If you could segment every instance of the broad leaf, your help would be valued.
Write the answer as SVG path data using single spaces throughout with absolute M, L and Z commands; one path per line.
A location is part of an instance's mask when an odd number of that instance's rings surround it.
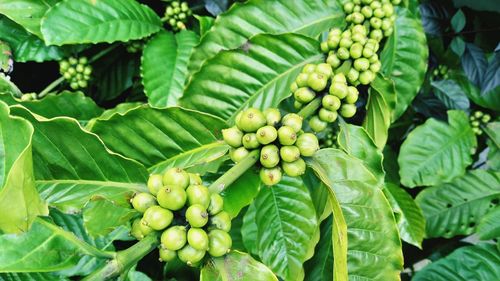
M 369 96 L 366 108 L 367 111 L 366 116 L 363 122 L 363 127 L 374 141 L 374 142 L 380 150 L 385 146 L 388 138 L 388 133 L 391 122 L 392 113 L 395 108 L 396 101 L 395 98 L 396 97 L 394 83 L 388 79 L 384 79 L 381 75 L 377 75 L 376 79 L 371 84 L 371 88 L 369 91 Z
M 344 16 L 341 6 L 335 1 L 316 0 L 302 1 L 276 0 L 278 1 L 252 0 L 245 3 L 238 3 L 234 5 L 226 12 L 218 16 L 217 20 L 209 31 L 202 37 L 199 45 L 195 47 L 188 68 L 191 74 L 199 70 L 204 62 L 214 56 L 222 50 L 234 49 L 243 45 L 248 39 L 257 34 L 264 33 L 277 34 L 289 32 L 298 33 L 309 36 L 314 37 L 334 26 L 343 26 L 345 14 Z
M 450 78 L 456 81 L 460 86 L 468 97 L 470 99 L 475 103 L 483 107 L 488 108 L 494 110 L 498 110 L 500 107 L 500 88 L 498 87 L 490 91 L 485 92 L 481 93 L 480 89 L 471 82 L 464 74 L 460 72 L 452 71 L 450 74 Z
M 484 244 L 480 244 L 473 246 L 468 246 L 460 248 L 449 255 L 425 267 L 414 276 L 413 281 L 439 281 L 462 280 L 497 280 L 500 275 L 500 252 L 494 245 Z
M 259 252 L 259 256 L 262 260 L 264 264 L 268 265 L 276 274 L 286 280 L 295 280 L 299 274 L 303 271 L 302 265 L 306 258 L 307 250 L 308 245 L 314 234 L 318 224 L 314 207 L 307 189 L 300 179 L 285 176 L 280 183 L 272 187 L 266 187 L 261 189 L 255 201 L 256 213 L 255 220 L 258 229 L 257 234 L 257 241 Z
M 210 59 L 191 79 L 180 102 L 182 106 L 195 109 L 215 115 L 225 119 L 233 119 L 239 111 L 249 107 L 255 107 L 263 110 L 269 107 L 276 107 L 282 100 L 291 95 L 289 87 L 305 64 L 323 61 L 324 59 L 319 49 L 319 43 L 315 40 L 298 34 L 287 34 L 277 35 L 261 34 L 250 39 L 242 48 L 229 51 L 222 51 Z M 272 1 L 273 4 L 280 1 Z
M 101 115 L 91 119 L 86 125 L 85 128 L 89 130 L 92 128 L 97 120 L 107 120 L 113 116 L 113 115 L 118 114 L 124 115 L 127 111 L 134 109 L 141 106 L 145 106 L 143 103 L 139 102 L 124 102 L 126 103 L 121 103 L 116 106 L 116 107 L 103 111 Z
M 332 226 L 333 216 L 329 216 L 328 219 L 323 222 L 321 226 L 320 242 L 316 245 L 315 254 L 312 259 L 308 261 L 304 266 L 305 270 L 305 280 L 312 281 L 333 281 L 333 277 L 331 273 L 334 271 L 334 264 L 332 246 Z
M 157 107 L 163 107 L 176 105 L 178 100 L 182 95 L 187 74 L 187 64 L 193 48 L 198 41 L 198 36 L 192 31 L 185 30 L 175 35 L 170 32 L 162 32 L 150 39 L 144 48 L 142 57 L 141 68 L 142 83 L 144 86 L 145 92 L 151 105 Z
M 39 273 L 0 273 L 0 281 L 69 281 L 71 280 L 64 277 L 58 276 L 56 274 L 52 273 L 43 273 L 37 272 Z
M 0 73 L 0 97 L 3 97 L 4 93 L 5 95 L 9 95 L 12 96 L 8 98 L 8 99 L 13 100 L 13 98 L 11 97 L 21 97 L 22 93 L 19 89 L 14 83 L 10 81 L 10 77 L 6 76 L 4 73 Z M 5 101 L 3 101 L 7 103 L 9 102 Z
M 35 128 L 33 154 L 36 185 L 42 197 L 51 205 L 65 211 L 74 211 L 82 208 L 89 199 L 94 196 L 100 196 L 113 201 L 117 204 L 125 206 L 129 205 L 128 201 L 134 192 L 147 190 L 145 184 L 147 180 L 147 171 L 141 164 L 109 151 L 97 136 L 82 129 L 76 120 L 64 117 L 60 117 L 49 120 L 38 116 L 34 116 L 25 109 L 16 107 L 11 110 L 16 114 L 29 120 Z
M 245 173 L 234 182 L 231 185 L 227 186 L 221 194 L 224 198 L 224 211 L 228 212 L 233 218 L 237 216 L 241 210 L 243 208 L 251 203 L 257 195 L 259 191 L 261 184 L 259 176 L 254 170 L 249 170 Z
M 347 224 L 347 248 L 347 268 L 350 279 L 393 280 L 399 280 L 399 273 L 402 269 L 403 261 L 400 241 L 396 223 L 391 208 L 380 187 L 380 183 L 376 176 L 371 173 L 359 159 L 350 156 L 339 150 L 333 149 L 323 149 L 316 153 L 309 163 L 322 180 L 333 190 L 341 206 L 343 215 Z M 334 272 L 341 269 L 335 263 Z M 335 253 L 334 260 L 340 259 Z M 334 221 L 337 219 L 334 211 Z M 334 249 L 338 246 L 334 244 Z
M 397 8 L 397 18 L 394 24 L 394 33 L 389 37 L 381 54 L 382 69 L 382 73 L 386 77 L 394 80 L 397 99 L 396 107 L 391 120 L 396 120 L 401 116 L 417 94 L 424 80 L 427 65 L 428 49 L 425 34 L 420 19 L 405 8 Z
M 42 1 L 32 0 L 0 0 L 0 13 L 5 15 L 17 23 L 22 26 L 28 31 L 34 34 L 40 38 L 43 38 L 40 30 L 40 26 L 42 18 L 49 9 L 62 0 L 46 0 Z
M 488 123 L 484 130 L 484 131 L 488 136 L 487 144 L 489 149 L 487 162 L 488 166 L 492 169 L 496 171 L 500 171 L 500 122 L 496 121 L 497 122 L 492 122 Z
M 426 232 L 428 237 L 443 237 L 450 238 L 457 235 L 467 235 L 472 233 L 481 219 L 486 213 L 499 204 L 500 196 L 500 173 L 481 170 L 474 170 L 461 177 L 456 178 L 452 182 L 428 188 L 417 195 L 416 202 L 421 208 L 426 219 Z
M 205 35 L 205 33 L 209 31 L 212 26 L 213 26 L 215 19 L 209 16 L 204 16 L 194 15 L 194 17 L 198 20 L 199 28 L 199 35 L 201 36 Z
M 225 143 L 216 139 L 220 136 L 220 130 L 225 127 L 224 122 L 218 118 L 204 113 L 175 107 L 160 109 L 145 107 L 141 107 L 128 111 L 124 115 L 118 114 L 112 115 L 108 120 L 96 120 L 91 130 L 99 136 L 109 148 L 125 156 L 136 160 L 144 164 L 152 172 L 160 172 L 174 166 L 187 168 L 209 162 L 224 156 L 229 148 Z
M 466 94 L 460 86 L 453 80 L 441 80 L 439 81 L 432 81 L 431 84 L 435 90 L 434 93 L 438 99 L 442 101 L 445 106 L 449 109 L 458 109 L 466 111 L 470 108 L 470 104 Z
M 4 103 L 0 101 L 0 153 L 1 157 L 0 168 L 0 232 L 9 233 L 16 233 L 27 231 L 37 216 L 48 214 L 47 204 L 41 200 L 35 186 L 33 171 L 33 159 L 32 155 L 33 133 L 33 126 L 28 122 L 21 118 L 9 115 L 9 107 Z M 0 268 L 2 263 L 0 257 Z
M 110 201 L 103 198 L 96 197 L 91 199 L 86 205 L 82 211 L 85 228 L 90 235 L 94 237 L 100 236 L 108 234 L 118 227 L 127 223 L 130 219 L 139 214 L 128 206 L 127 207 L 119 206 Z
M 481 91 L 483 94 L 487 94 L 490 92 L 494 92 L 498 93 L 500 90 L 500 52 L 496 51 L 488 64 L 481 87 Z
M 255 220 L 256 215 L 257 211 L 255 203 L 252 203 L 248 208 L 243 218 L 243 224 L 241 230 L 243 243 L 248 252 L 253 255 L 257 256 L 259 251 L 258 248 L 257 238 L 258 234 L 258 227 Z
M 464 53 L 461 57 L 461 61 L 463 69 L 469 80 L 473 82 L 476 86 L 480 87 L 482 83 L 484 75 L 486 71 L 487 66 L 487 62 L 486 57 L 482 49 L 475 45 L 471 43 L 467 43 Z
M 161 27 L 161 21 L 157 14 L 147 6 L 138 3 L 132 0 L 115 0 L 99 1 L 77 0 L 62 0 L 61 3 L 55 6 L 46 13 L 41 25 L 41 30 L 44 38 L 48 45 L 55 45 L 108 42 L 109 43 L 116 41 L 126 41 L 143 38 L 158 31 Z
M 251 257 L 250 255 L 236 251 L 232 251 L 231 253 L 219 258 L 214 258 L 202 268 L 200 276 L 200 281 L 218 281 L 231 280 L 236 277 L 241 281 L 251 281 L 255 280 L 264 281 L 276 281 L 278 280 L 271 270 Z
M 420 248 L 425 234 L 425 220 L 422 211 L 411 196 L 401 187 L 392 183 L 386 183 L 384 190 L 383 190 L 390 203 L 395 215 L 401 239 L 408 243 Z
M 477 228 L 477 232 L 481 240 L 485 240 L 492 239 L 500 237 L 500 224 L 498 223 L 500 220 L 500 207 L 498 206 L 492 210 L 488 213 L 481 219 Z
M 475 136 L 471 129 L 467 115 L 462 111 L 452 110 L 448 112 L 448 124 L 431 118 L 424 123 L 413 130 L 402 144 L 398 160 L 400 168 L 401 183 L 408 187 L 412 187 L 426 185 L 434 185 L 444 182 L 448 182 L 455 177 L 464 174 L 466 167 L 472 163 L 471 153 L 477 144 Z
M 462 31 L 465 26 L 466 22 L 466 19 L 464 14 L 461 9 L 459 9 L 452 18 L 451 21 L 451 25 L 454 31 L 458 33 L 458 32 Z
M 445 23 L 449 22 L 450 14 L 447 8 L 442 4 L 438 2 L 426 2 L 419 5 L 419 11 L 421 15 L 422 24 L 426 34 L 437 36 L 441 34 L 445 27 Z

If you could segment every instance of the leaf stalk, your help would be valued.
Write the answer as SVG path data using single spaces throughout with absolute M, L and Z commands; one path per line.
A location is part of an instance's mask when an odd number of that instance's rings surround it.
M 220 193 L 228 186 L 236 180 L 245 172 L 250 168 L 258 161 L 259 157 L 260 149 L 252 151 L 244 158 L 225 173 L 209 186 L 209 190 L 212 192 Z

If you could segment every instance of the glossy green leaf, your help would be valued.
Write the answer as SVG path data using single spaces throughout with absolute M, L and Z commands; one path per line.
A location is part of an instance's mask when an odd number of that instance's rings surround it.
M 319 49 L 319 43 L 315 40 L 301 35 L 293 34 L 272 35 L 266 34 L 260 34 L 250 39 L 242 48 L 229 51 L 222 51 L 213 57 L 195 74 L 187 85 L 185 92 L 180 101 L 181 106 L 206 112 L 220 117 L 226 120 L 233 119 L 238 112 L 249 107 L 255 107 L 263 110 L 269 107 L 276 107 L 282 100 L 291 95 L 289 87 L 305 64 L 325 60 Z
M 492 169 L 496 171 L 500 171 L 500 122 L 492 122 L 488 123 L 484 130 L 484 131 L 488 136 L 487 144 L 489 149 L 488 155 L 487 164 Z
M 466 22 L 466 19 L 464 14 L 461 9 L 459 9 L 452 18 L 451 21 L 451 25 L 454 31 L 458 33 L 458 32 L 462 31 L 465 26 Z
M 0 96 L 1 98 L 4 94 L 9 95 L 13 97 L 19 97 L 23 94 L 22 93 L 16 85 L 10 81 L 10 78 L 6 76 L 5 75 L 4 73 L 0 73 Z M 7 103 L 9 102 L 3 101 Z M 8 98 L 12 99 L 11 97 Z
M 194 15 L 194 17 L 198 20 L 199 28 L 199 34 L 200 36 L 204 36 L 210 29 L 213 25 L 215 20 L 213 17 L 208 16 L 204 16 Z
M 256 215 L 257 211 L 256 206 L 254 201 L 248 208 L 243 218 L 243 223 L 241 231 L 243 243 L 248 252 L 252 255 L 257 256 L 259 251 L 258 248 L 259 246 L 257 242 L 258 231 L 258 227 L 255 220 Z
M 256 280 L 263 281 L 276 281 L 278 280 L 271 270 L 261 263 L 252 258 L 250 255 L 236 251 L 232 251 L 231 253 L 219 258 L 214 258 L 202 268 L 200 276 L 200 281 L 220 281 L 231 280 L 236 277 L 241 281 L 252 281 Z
M 434 93 L 438 99 L 442 101 L 445 106 L 449 109 L 460 109 L 465 111 L 469 109 L 470 104 L 467 96 L 458 84 L 453 80 L 440 80 L 438 81 L 432 81 L 431 83 L 432 87 L 436 90 Z
M 347 236 L 341 239 L 347 239 L 347 266 L 349 279 L 385 280 L 399 280 L 399 274 L 402 269 L 403 259 L 400 240 L 395 219 L 391 208 L 381 189 L 378 178 L 368 170 L 361 160 L 348 155 L 338 149 L 323 149 L 316 153 L 309 163 L 318 175 L 333 191 L 341 206 L 343 215 L 347 224 Z M 334 260 L 342 258 L 334 253 Z M 336 263 L 334 273 L 340 270 Z M 334 222 L 337 217 L 334 210 Z M 334 240 L 334 251 L 336 245 Z
M 89 199 L 94 196 L 100 196 L 113 201 L 120 205 L 128 206 L 128 200 L 134 192 L 147 190 L 145 185 L 148 174 L 146 170 L 141 164 L 109 151 L 97 136 L 82 129 L 76 120 L 64 117 L 55 118 L 49 120 L 38 116 L 34 116 L 24 108 L 14 107 L 12 112 L 29 120 L 35 128 L 33 154 L 36 185 L 42 197 L 51 205 L 65 211 L 74 211 L 82 208 Z
M 103 111 L 101 115 L 93 118 L 87 123 L 85 127 L 87 130 L 91 130 L 97 120 L 107 120 L 113 116 L 113 115 L 118 114 L 123 115 L 128 111 L 141 106 L 147 106 L 140 102 L 124 102 L 126 103 L 121 103 L 116 106 L 116 107 Z
M 224 156 L 228 149 L 228 145 L 216 139 L 220 136 L 220 130 L 225 127 L 224 122 L 218 118 L 204 113 L 175 107 L 160 109 L 145 107 L 141 107 L 128 111 L 124 115 L 116 114 L 105 120 L 97 120 L 91 129 L 95 133 L 103 140 L 107 147 L 125 156 L 136 160 L 144 164 L 152 172 L 160 172 L 172 167 L 182 167 L 186 168 L 210 162 Z
M 475 103 L 483 107 L 488 108 L 494 110 L 498 110 L 500 107 L 500 93 L 499 95 L 500 86 L 490 91 L 481 94 L 481 90 L 470 81 L 462 72 L 452 71 L 450 74 L 450 78 L 456 81 L 464 91 L 469 98 Z
M 397 101 L 392 120 L 398 119 L 405 111 L 417 94 L 424 80 L 425 73 L 427 69 L 427 65 L 428 49 L 425 34 L 420 19 L 405 8 L 397 8 L 397 20 L 394 25 L 394 33 L 389 37 L 381 54 L 382 72 L 384 76 L 393 80 L 395 84 L 395 88 L 397 96 Z
M 461 177 L 455 178 L 452 182 L 428 188 L 417 195 L 416 202 L 421 208 L 426 219 L 426 232 L 428 237 L 443 237 L 450 238 L 457 235 L 467 235 L 473 233 L 480 220 L 486 213 L 499 204 L 500 196 L 500 173 L 496 172 L 490 172 L 483 170 L 474 170 Z
M 460 58 L 463 69 L 469 80 L 475 85 L 479 87 L 482 85 L 488 62 L 485 54 L 483 50 L 478 46 L 472 43 L 465 43 L 465 50 L 463 54 Z
M 237 216 L 241 210 L 243 208 L 251 203 L 257 195 L 259 191 L 261 184 L 259 176 L 256 171 L 249 170 L 237 179 L 237 180 L 227 187 L 224 190 L 221 194 L 224 198 L 224 211 L 228 212 L 233 218 Z
M 391 80 L 384 78 L 380 75 L 377 75 L 375 80 L 371 83 L 369 93 L 368 101 L 366 107 L 366 116 L 363 122 L 363 127 L 373 140 L 379 149 L 382 149 L 386 144 L 388 137 L 388 132 L 391 122 L 392 111 L 395 109 L 396 99 L 394 84 Z
M 329 200 L 330 200 L 329 195 L 330 192 L 328 187 L 319 179 L 316 176 L 313 172 L 309 170 L 301 177 L 305 185 L 309 190 L 310 195 L 316 210 L 316 213 L 319 223 L 326 219 L 332 212 Z
M 414 276 L 413 281 L 439 281 L 462 280 L 497 280 L 500 275 L 500 251 L 494 245 L 486 244 L 478 244 L 478 245 L 459 248 L 449 255 L 425 267 Z
M 448 112 L 448 123 L 431 118 L 424 123 L 413 130 L 402 144 L 398 160 L 400 168 L 401 183 L 408 187 L 412 187 L 426 185 L 433 185 L 445 182 L 449 182 L 453 178 L 464 174 L 466 167 L 472 163 L 471 153 L 477 144 L 476 138 L 470 126 L 468 116 L 462 111 L 452 110 Z
M 417 247 L 421 248 L 425 233 L 425 220 L 422 211 L 411 196 L 401 187 L 393 183 L 386 183 L 385 187 L 383 190 L 385 195 L 389 201 L 394 212 L 398 226 L 399 232 L 402 240 Z
M 500 207 L 496 206 L 493 210 L 488 213 L 481 219 L 477 228 L 477 232 L 481 240 L 486 240 L 500 237 L 500 224 L 498 223 L 500 220 Z
M 190 55 L 194 46 L 199 40 L 198 36 L 192 31 L 185 30 L 176 34 L 169 32 L 162 32 L 150 39 L 144 48 L 142 56 L 141 69 L 142 83 L 149 101 L 152 106 L 159 107 L 174 106 L 182 95 L 184 88 L 184 83 L 187 77 L 187 66 Z
M 138 214 L 137 212 L 128 206 L 125 207 L 117 205 L 110 201 L 103 198 L 96 197 L 91 199 L 86 205 L 83 210 L 83 221 L 86 229 L 89 234 L 94 237 L 100 236 L 108 234 L 118 227 L 127 223 L 130 219 Z
M 0 101 L 0 153 L 1 157 L 0 168 L 0 232 L 9 233 L 16 233 L 27 231 L 37 216 L 48 214 L 47 204 L 41 200 L 35 186 L 33 168 L 32 146 L 33 144 L 33 126 L 28 122 L 21 118 L 9 115 L 9 107 L 4 103 Z M 2 263 L 0 258 L 0 268 Z
M 56 274 L 52 273 L 0 273 L 0 281 L 69 281 L 71 280 L 64 277 L 58 276 Z
M 161 26 L 161 21 L 157 14 L 148 7 L 132 0 L 115 0 L 99 1 L 77 0 L 62 0 L 61 2 L 49 10 L 45 15 L 41 24 L 41 30 L 44 38 L 48 45 L 54 45 L 92 43 L 123 41 L 128 41 L 145 37 L 160 30 Z
M 329 216 L 321 225 L 321 231 L 320 240 L 318 244 L 316 245 L 315 254 L 312 259 L 306 262 L 304 266 L 305 270 L 305 280 L 312 281 L 333 281 L 333 277 L 331 273 L 334 271 L 333 265 L 334 265 L 332 246 L 332 225 L 333 217 Z
M 226 12 L 218 16 L 211 29 L 202 37 L 199 45 L 195 47 L 188 68 L 191 74 L 199 70 L 204 62 L 210 59 L 222 50 L 234 49 L 243 45 L 248 39 L 257 34 L 263 33 L 278 34 L 289 32 L 297 33 L 309 36 L 314 37 L 334 26 L 343 26 L 345 14 L 344 16 L 341 6 L 335 1 L 318 0 L 300 1 L 277 0 L 277 1 L 255 0 L 235 4 Z
M 22 26 L 28 31 L 34 34 L 40 38 L 43 38 L 40 30 L 40 26 L 42 18 L 48 10 L 56 4 L 62 0 L 46 0 L 42 1 L 36 0 L 0 0 L 0 13 L 5 15 L 17 23 Z

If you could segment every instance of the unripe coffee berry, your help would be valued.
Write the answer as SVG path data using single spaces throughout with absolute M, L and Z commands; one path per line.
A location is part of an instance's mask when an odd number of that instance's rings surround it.
M 323 75 L 328 78 L 332 76 L 333 75 L 333 71 L 331 66 L 327 63 L 321 63 L 316 66 L 316 72 Z
M 344 83 L 345 85 L 346 81 L 346 78 L 344 74 L 342 73 L 337 73 L 339 74 L 335 74 L 332 79 L 332 82 L 337 82 Z
M 248 133 L 243 136 L 242 143 L 245 148 L 250 150 L 253 149 L 260 147 L 260 144 L 255 133 Z
M 236 126 L 227 129 L 223 129 L 222 132 L 223 138 L 226 143 L 231 146 L 236 148 L 241 146 L 242 144 L 243 132 L 241 132 Z
M 151 194 L 143 192 L 144 193 L 137 193 L 131 200 L 132 205 L 134 209 L 141 213 L 143 213 L 149 208 L 152 206 L 157 205 L 156 199 Z
M 374 73 L 369 70 L 367 70 L 360 73 L 359 82 L 364 85 L 367 85 L 371 83 L 372 80 L 373 82 L 374 77 Z
M 288 126 L 291 127 L 297 134 L 302 128 L 303 123 L 303 119 L 300 115 L 293 113 L 289 113 L 283 117 L 282 123 L 284 126 Z
M 177 253 L 179 260 L 180 260 L 185 263 L 189 266 L 194 266 L 199 262 L 202 260 L 206 253 L 206 251 L 198 250 L 189 245 L 187 245 L 177 252 Z
M 309 121 L 309 125 L 314 132 L 320 132 L 324 130 L 325 130 L 328 125 L 328 123 L 324 121 L 323 121 L 316 115 L 312 117 L 311 117 Z
M 163 187 L 162 176 L 163 175 L 156 174 L 152 174 L 148 179 L 147 186 L 150 193 L 156 196 L 159 190 L 159 189 Z
M 206 208 L 208 208 L 210 203 L 210 193 L 207 187 L 202 185 L 191 185 L 186 189 L 187 199 L 187 200 L 190 206 L 191 205 L 198 204 Z
M 333 111 L 335 111 L 339 109 L 341 104 L 341 102 L 339 98 L 335 96 L 331 95 L 325 95 L 322 99 L 322 106 L 327 109 Z
M 342 38 L 340 41 L 339 46 L 343 48 L 349 49 L 353 43 L 354 42 L 350 39 L 352 38 Z
M 273 126 L 280 122 L 281 118 L 281 114 L 278 108 L 269 108 L 263 111 L 264 114 L 267 122 L 267 125 Z M 291 85 L 295 84 L 296 86 L 296 83 L 294 83 Z M 296 91 L 298 89 L 297 87 Z
M 304 174 L 306 170 L 306 165 L 304 160 L 300 158 L 299 159 L 293 162 L 286 162 L 282 163 L 282 167 L 285 173 L 290 176 L 295 177 L 300 176 Z
M 350 118 L 354 116 L 356 112 L 356 106 L 352 104 L 343 104 L 341 107 L 340 113 L 343 117 L 348 118 Z
M 249 154 L 249 152 L 246 148 L 242 147 L 241 147 L 234 149 L 230 149 L 229 155 L 232 161 L 236 163 L 240 162 L 243 159 Z
M 313 156 L 316 151 L 319 150 L 319 143 L 317 138 L 314 134 L 310 133 L 306 133 L 302 134 L 298 137 L 296 145 L 299 149 L 302 156 L 308 157 Z
M 280 182 L 282 178 L 282 174 L 281 169 L 278 165 L 274 168 L 269 168 L 271 169 L 265 168 L 261 168 L 259 174 L 262 183 L 266 185 L 271 186 L 276 184 Z
M 344 48 L 342 47 L 337 50 L 337 57 L 342 60 L 346 60 L 349 59 L 350 55 L 350 54 L 347 48 Z
M 327 84 L 327 77 L 321 74 L 317 73 L 310 73 L 307 82 L 308 87 L 318 92 L 324 90 Z
M 316 95 L 315 92 L 310 89 L 306 87 L 300 87 L 294 94 L 294 98 L 298 101 L 302 103 L 308 103 L 314 99 Z
M 268 125 L 268 126 L 261 127 L 258 131 L 257 129 L 256 137 L 259 143 L 263 145 L 265 145 L 271 143 L 275 141 L 278 135 L 276 128 Z
M 226 212 L 225 211 L 221 211 L 216 215 L 211 217 L 210 221 L 211 225 L 217 229 L 223 230 L 224 231 L 229 232 L 231 228 L 231 219 L 230 215 Z
M 165 172 L 163 176 L 163 184 L 166 185 L 174 185 L 179 186 L 184 189 L 188 187 L 189 185 L 190 179 L 188 173 L 183 170 L 179 168 L 171 168 Z
M 164 248 L 172 251 L 176 251 L 184 247 L 187 241 L 187 237 L 186 228 L 183 226 L 172 226 L 163 232 L 161 236 L 161 243 Z
M 261 165 L 267 168 L 272 168 L 276 166 L 279 162 L 280 158 L 279 157 L 279 151 L 276 145 L 265 145 L 261 150 L 260 157 L 260 161 Z
M 328 56 L 326 62 L 334 68 L 337 68 L 341 63 L 340 59 L 334 54 L 332 54 Z
M 309 76 L 309 74 L 305 73 L 300 73 L 297 77 L 295 81 L 298 87 L 307 87 L 307 83 Z
M 319 119 L 325 122 L 331 123 L 335 121 L 336 120 L 338 116 L 336 111 L 331 111 L 325 108 L 321 108 L 319 111 L 318 115 Z
M 316 71 L 316 67 L 318 67 L 314 64 L 307 64 L 303 67 L 302 72 L 303 73 L 305 73 L 310 74 L 315 72 Z
M 221 211 L 222 211 L 223 207 L 223 197 L 216 193 L 212 193 L 210 196 L 210 203 L 208 209 L 209 214 L 211 215 L 215 215 Z
M 232 247 L 232 240 L 228 233 L 221 230 L 215 229 L 210 231 L 208 235 L 209 237 L 209 249 L 208 251 L 211 256 L 215 257 L 219 257 L 224 255 L 229 252 L 231 247 Z
M 175 211 L 176 210 L 180 210 L 185 205 L 187 198 L 186 192 L 183 187 L 173 185 L 169 185 L 160 189 L 157 195 L 157 199 L 160 206 L 167 209 Z
M 167 262 L 174 260 L 177 256 L 176 252 L 160 247 L 159 249 L 159 253 L 160 261 Z
M 208 249 L 209 245 L 209 241 L 207 233 L 202 229 L 198 228 L 190 228 L 187 233 L 187 240 L 189 245 L 195 249 L 198 250 L 206 251 Z
M 363 46 L 359 43 L 355 43 L 351 46 L 350 51 L 350 56 L 355 59 L 360 58 L 362 54 L 363 50 Z
M 281 160 L 285 161 L 286 162 L 293 162 L 299 159 L 300 157 L 300 152 L 299 148 L 293 145 L 291 146 L 282 146 L 280 149 L 280 154 Z
M 354 68 L 359 71 L 364 71 L 368 69 L 370 65 L 369 60 L 366 58 L 359 58 L 354 61 Z
M 354 68 L 350 68 L 348 73 L 347 76 L 348 81 L 352 84 L 356 85 L 356 83 L 358 83 L 359 76 L 359 72 L 355 69 Z
M 159 206 L 152 206 L 146 210 L 143 217 L 143 221 L 146 225 L 155 230 L 162 230 L 169 226 L 173 219 L 173 213 L 170 211 Z
M 203 206 L 198 204 L 194 204 L 189 207 L 186 211 L 186 219 L 191 226 L 200 228 L 206 225 L 208 221 L 208 214 Z
M 283 145 L 293 145 L 295 142 L 297 137 L 296 134 L 295 130 L 292 127 L 288 126 L 283 126 L 278 129 L 278 136 L 279 142 Z
M 190 184 L 188 185 L 201 185 L 203 182 L 199 174 L 191 173 L 189 173 L 190 180 Z
M 339 82 L 335 82 L 331 84 L 329 91 L 330 94 L 336 96 L 340 99 L 343 99 L 347 95 L 348 89 L 346 84 L 344 83 Z
M 246 132 L 253 132 L 257 131 L 260 127 L 266 125 L 267 121 L 263 113 L 259 110 L 255 108 L 249 108 L 245 110 L 244 110 L 240 118 L 237 123 L 238 128 L 243 131 Z

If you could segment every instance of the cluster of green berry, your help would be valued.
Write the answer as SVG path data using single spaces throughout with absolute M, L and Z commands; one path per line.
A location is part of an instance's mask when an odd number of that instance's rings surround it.
M 125 43 L 125 47 L 127 52 L 133 54 L 138 52 L 142 50 L 144 46 L 144 41 L 142 40 L 132 40 Z
M 59 61 L 59 69 L 60 73 L 69 84 L 70 88 L 74 90 L 80 89 L 87 88 L 88 82 L 91 78 L 92 71 L 92 67 L 88 63 L 88 59 L 85 57 L 81 57 L 78 59 L 74 57 L 71 57 L 67 59 Z
M 318 140 L 315 135 L 308 133 L 304 133 L 302 129 L 303 117 L 293 113 L 287 114 L 282 118 L 279 110 L 275 108 L 271 108 L 267 109 L 263 112 L 255 108 L 249 108 L 237 114 L 236 121 L 236 126 L 226 129 L 222 131 L 223 137 L 226 143 L 232 147 L 230 151 L 230 157 L 236 164 L 244 158 L 253 150 L 260 150 L 260 163 L 262 167 L 260 170 L 260 177 L 262 182 L 267 185 L 275 185 L 281 180 L 282 176 L 281 168 L 288 176 L 300 176 L 306 171 L 306 165 L 301 156 L 305 157 L 312 156 L 319 148 Z
M 168 23 L 174 31 L 182 30 L 186 28 L 186 24 L 188 17 L 192 15 L 192 12 L 189 7 L 187 2 L 172 1 L 169 6 L 166 7 L 165 14 L 165 18 Z
M 232 239 L 228 233 L 231 228 L 231 216 L 223 210 L 223 199 L 218 193 L 211 193 L 207 187 L 203 185 L 200 175 L 188 173 L 178 168 L 171 168 L 163 174 L 154 174 L 149 177 L 148 184 L 149 193 L 138 193 L 131 199 L 132 207 L 144 215 L 139 218 L 133 220 L 131 234 L 139 240 L 153 231 L 163 231 L 161 235 L 161 244 L 159 249 L 160 261 L 171 261 L 177 257 L 183 262 L 191 266 L 196 266 L 203 258 L 207 252 L 214 257 L 219 257 L 229 252 L 232 245 Z
M 434 69 L 431 76 L 431 80 L 440 80 L 444 79 L 444 80 L 448 79 L 448 67 L 445 65 L 438 65 L 438 67 Z
M 332 130 L 327 132 L 326 131 L 325 138 L 322 139 L 320 143 L 320 148 L 337 148 L 337 135 L 335 131 Z
M 370 27 L 370 37 L 380 42 L 383 37 L 387 37 L 391 35 L 393 31 L 393 24 L 396 18 L 394 11 L 394 5 L 400 4 L 401 0 L 379 0 L 381 1 L 373 0 L 352 0 L 345 3 L 343 7 L 346 14 L 347 14 L 346 21 L 353 24 L 364 24 Z
M 469 120 L 470 118 L 470 122 L 473 132 L 477 135 L 481 135 L 483 132 L 481 128 L 481 125 L 485 126 L 491 119 L 490 115 L 481 111 L 475 111 L 474 113 L 470 115 Z

